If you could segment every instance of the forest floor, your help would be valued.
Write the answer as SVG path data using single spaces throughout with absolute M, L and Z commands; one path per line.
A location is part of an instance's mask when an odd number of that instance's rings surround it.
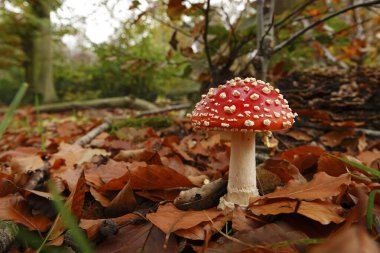
M 0 250 L 12 252 L 62 252 L 86 250 L 73 230 L 84 231 L 94 252 L 301 252 L 315 253 L 336 252 L 379 252 L 380 215 L 379 198 L 374 195 L 380 188 L 379 178 L 380 160 L 380 132 L 353 123 L 351 119 L 345 123 L 311 121 L 306 113 L 301 114 L 300 121 L 292 129 L 275 133 L 266 146 L 258 139 L 257 146 L 258 180 L 261 196 L 251 200 L 251 204 L 246 208 L 237 207 L 232 211 L 221 211 L 216 208 L 220 196 L 225 193 L 229 162 L 230 142 L 216 133 L 193 132 L 188 119 L 180 112 L 170 112 L 152 117 L 146 116 L 138 120 L 127 120 L 81 142 L 77 141 L 103 123 L 105 118 L 127 119 L 131 111 L 119 109 L 86 110 L 56 114 L 35 114 L 29 109 L 21 109 L 15 116 L 11 126 L 0 141 L 0 220 Z M 54 194 L 54 188 L 61 194 L 81 230 L 73 228 Z M 208 186 L 212 191 L 204 190 L 194 195 L 178 195 L 183 190 Z

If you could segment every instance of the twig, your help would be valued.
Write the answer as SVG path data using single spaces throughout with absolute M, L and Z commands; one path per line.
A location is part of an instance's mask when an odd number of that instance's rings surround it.
M 134 117 L 139 118 L 145 116 L 158 114 L 165 113 L 167 112 L 180 110 L 187 109 L 192 105 L 189 104 L 182 104 L 178 105 L 174 105 L 169 107 L 157 109 L 158 110 L 154 110 L 144 111 L 139 113 Z
M 111 127 L 112 123 L 110 119 L 105 119 L 103 123 L 97 127 L 93 129 L 85 135 L 80 138 L 76 141 L 75 140 L 75 144 L 82 146 L 83 146 L 89 143 L 98 135 L 106 130 Z
M 299 31 L 291 36 L 288 40 L 284 41 L 273 48 L 272 54 L 273 54 L 279 51 L 288 45 L 308 31 L 312 29 L 322 23 L 328 20 L 345 12 L 361 7 L 372 6 L 370 5 L 380 4 L 380 0 L 373 0 L 375 1 L 364 2 L 366 3 L 361 3 L 349 6 L 343 9 L 330 14 L 323 18 L 315 22 L 309 26 Z
M 305 9 L 308 5 L 312 4 L 315 0 L 308 0 L 308 1 L 304 3 L 296 8 L 288 15 L 278 22 L 279 23 L 274 24 L 274 27 L 277 28 L 281 26 L 288 20 L 297 14 Z

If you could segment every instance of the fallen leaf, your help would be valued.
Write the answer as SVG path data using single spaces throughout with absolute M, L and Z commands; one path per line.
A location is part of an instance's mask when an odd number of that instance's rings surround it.
M 326 146 L 331 147 L 335 147 L 341 144 L 344 139 L 355 136 L 355 131 L 352 129 L 346 129 L 348 130 L 340 131 L 331 131 L 327 133 L 320 137 L 321 142 Z
M 366 151 L 362 152 L 356 157 L 361 161 L 367 166 L 377 169 L 379 169 L 380 163 L 380 151 Z
M 304 132 L 297 130 L 292 130 L 288 132 L 287 131 L 286 135 L 291 137 L 295 139 L 296 140 L 309 142 L 313 140 L 314 138 L 310 135 Z
M 300 173 L 297 167 L 292 164 L 286 160 L 278 159 L 273 158 L 275 159 L 267 159 L 264 163 L 259 165 L 259 167 L 269 171 L 275 174 L 279 177 L 280 177 L 281 181 L 285 183 L 289 181 L 290 180 L 294 180 L 300 182 L 306 182 L 305 178 Z
M 51 159 L 50 160 L 50 164 L 54 164 L 55 160 L 59 159 L 63 159 L 65 162 L 66 167 L 70 168 L 74 168 L 74 165 L 79 165 L 83 163 L 84 162 L 90 161 L 93 156 L 96 155 L 104 155 L 105 157 L 109 153 L 104 150 L 100 149 L 82 148 L 80 145 L 63 143 L 59 145 L 59 152 L 53 154 Z
M 316 146 L 301 146 L 296 148 L 290 149 L 284 151 L 280 154 L 280 158 L 288 161 L 297 167 L 302 174 L 306 171 L 307 171 L 317 164 L 317 162 L 320 156 L 326 152 L 321 148 Z
M 281 198 L 303 200 L 309 201 L 316 200 L 324 200 L 331 197 L 339 195 L 351 182 L 351 176 L 348 174 L 344 174 L 338 177 L 333 177 L 323 172 L 320 172 L 315 174 L 313 179 L 309 182 L 303 183 L 291 182 L 282 188 L 278 189 L 272 193 L 267 194 L 263 196 L 252 199 L 250 206 L 256 202 L 260 202 L 267 199 L 272 199 Z
M 128 181 L 127 183 L 119 193 L 114 197 L 105 210 L 107 217 L 115 217 L 134 211 L 134 210 L 137 205 L 137 203 L 132 189 L 130 185 L 131 181 Z
M 127 182 L 131 179 L 131 185 L 132 189 L 150 190 L 161 189 L 173 188 L 180 187 L 190 187 L 194 186 L 186 177 L 180 174 L 174 170 L 163 166 L 155 165 L 149 165 L 145 166 L 140 166 L 135 168 L 131 168 L 129 172 L 125 173 L 122 177 L 111 180 L 98 189 L 102 191 L 107 190 L 118 190 L 122 189 Z
M 0 198 L 0 220 L 11 220 L 15 222 L 23 225 L 27 227 L 32 230 L 36 230 L 44 232 L 50 227 L 51 221 L 47 217 L 40 215 L 33 215 L 26 201 L 22 197 L 17 194 L 11 194 L 4 197 Z
M 251 212 L 256 215 L 276 215 L 285 213 L 288 214 L 293 213 L 297 213 L 319 222 L 324 225 L 330 224 L 331 222 L 336 223 L 342 223 L 345 219 L 339 215 L 343 212 L 341 206 L 334 204 L 330 202 L 317 200 L 313 201 L 301 201 L 289 199 L 282 199 L 280 200 L 274 200 L 274 202 L 269 202 L 262 204 L 257 204 L 250 206 Z
M 335 234 L 328 238 L 324 243 L 312 246 L 307 251 L 307 253 L 324 253 L 328 252 L 361 253 L 375 253 L 380 252 L 378 244 L 368 234 L 366 230 L 363 226 L 358 225 L 354 225 L 348 229 Z
M 234 233 L 232 236 L 233 240 L 223 237 L 216 242 L 210 243 L 210 247 L 206 249 L 205 253 L 225 253 L 230 252 L 259 253 L 270 253 L 275 252 L 298 253 L 296 246 L 288 243 L 294 241 L 299 241 L 303 239 L 307 240 L 308 238 L 305 234 L 292 228 L 288 225 L 283 223 L 271 223 L 258 228 Z
M 191 239 L 194 238 L 198 238 L 199 232 L 193 236 L 191 232 L 187 233 L 183 232 L 186 230 L 191 229 L 204 222 L 209 222 L 220 216 L 224 216 L 223 212 L 215 208 L 199 211 L 184 211 L 176 208 L 173 204 L 170 203 L 159 207 L 156 213 L 151 213 L 146 216 L 149 221 L 162 230 L 165 234 L 169 234 L 181 230 L 181 234 L 187 238 Z
M 172 252 L 175 253 L 179 252 L 178 246 L 174 236 L 171 236 L 166 239 L 165 234 L 157 228 L 150 223 L 144 223 L 146 224 L 134 225 L 128 225 L 121 228 L 115 236 L 111 236 L 101 243 L 95 247 L 96 253 L 137 253 L 135 252 L 144 253 L 168 253 Z

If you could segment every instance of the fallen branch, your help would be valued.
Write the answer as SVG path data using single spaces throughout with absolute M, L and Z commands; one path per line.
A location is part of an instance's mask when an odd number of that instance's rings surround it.
M 85 135 L 78 139 L 75 143 L 81 146 L 83 146 L 89 143 L 100 134 L 108 129 L 112 126 L 112 122 L 116 120 L 124 119 L 126 118 L 124 118 L 117 117 L 110 119 L 105 119 L 103 123 L 97 127 L 93 129 Z M 136 115 L 135 118 L 140 118 L 144 116 L 159 114 L 168 112 L 178 110 L 186 109 L 190 107 L 190 104 L 181 104 L 183 105 L 178 105 L 165 108 L 157 109 L 150 110 L 141 112 Z
M 75 141 L 75 144 L 82 146 L 83 146 L 89 143 L 96 137 L 100 134 L 108 129 L 112 126 L 112 121 L 109 119 L 105 119 L 103 123 L 95 128 L 93 129 L 85 135 Z
M 142 99 L 125 96 L 125 97 L 104 98 L 85 101 L 76 101 L 60 103 L 49 104 L 41 105 L 38 111 L 47 113 L 56 112 L 60 112 L 64 111 L 73 110 L 93 108 L 104 108 L 121 107 L 125 107 L 133 109 L 146 110 L 154 110 L 158 109 L 157 106 L 152 103 Z M 4 113 L 7 109 L 0 109 L 0 113 Z

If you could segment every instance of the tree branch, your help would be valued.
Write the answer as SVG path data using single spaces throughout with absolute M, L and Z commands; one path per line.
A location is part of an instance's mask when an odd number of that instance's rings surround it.
M 371 1 L 363 3 L 352 5 L 347 7 L 343 9 L 330 14 L 323 18 L 315 22 L 309 26 L 301 30 L 294 34 L 287 40 L 279 44 L 273 49 L 272 54 L 276 53 L 282 49 L 287 46 L 305 33 L 310 30 L 322 23 L 332 18 L 350 10 L 356 9 L 356 8 L 369 6 L 377 4 L 380 4 L 380 0 L 373 0 L 375 1 Z
M 304 3 L 298 7 L 294 9 L 291 13 L 278 22 L 279 23 L 274 24 L 274 27 L 277 28 L 281 26 L 287 21 L 291 18 L 295 16 L 297 14 L 305 9 L 308 5 L 312 4 L 315 0 L 308 0 L 308 1 Z

